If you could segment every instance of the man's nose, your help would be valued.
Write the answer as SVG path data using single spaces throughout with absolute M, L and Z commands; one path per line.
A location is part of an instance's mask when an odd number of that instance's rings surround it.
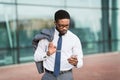
M 64 30 L 67 30 L 67 27 L 63 27 Z

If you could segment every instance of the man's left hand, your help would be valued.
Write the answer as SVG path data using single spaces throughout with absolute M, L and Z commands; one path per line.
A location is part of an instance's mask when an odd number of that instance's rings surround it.
M 72 55 L 69 59 L 68 57 L 68 62 L 72 65 L 76 66 L 78 62 L 77 55 Z

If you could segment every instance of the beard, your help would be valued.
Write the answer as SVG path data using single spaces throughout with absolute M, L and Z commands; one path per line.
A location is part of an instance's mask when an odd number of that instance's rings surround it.
M 67 30 L 63 30 L 65 31 L 59 31 L 60 35 L 65 35 L 67 32 Z

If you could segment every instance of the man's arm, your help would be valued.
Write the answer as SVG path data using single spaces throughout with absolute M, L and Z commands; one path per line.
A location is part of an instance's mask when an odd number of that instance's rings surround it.
M 48 42 L 48 40 L 44 39 L 40 41 L 39 41 L 38 45 L 36 51 L 35 49 L 34 59 L 36 62 L 46 60 L 46 58 L 56 52 L 56 48 L 53 44 L 52 42 Z
M 43 40 L 40 40 L 34 54 L 34 60 L 37 62 L 45 60 L 47 55 L 46 54 L 48 46 L 48 41 L 45 39 L 41 39 Z
M 79 39 L 77 37 L 77 39 L 73 48 L 73 54 L 68 60 L 68 62 L 72 65 L 73 65 L 78 68 L 82 67 L 83 65 L 83 55 L 81 43 Z

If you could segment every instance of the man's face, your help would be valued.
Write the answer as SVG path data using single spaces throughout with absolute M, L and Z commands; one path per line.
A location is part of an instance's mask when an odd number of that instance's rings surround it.
M 59 19 L 56 23 L 55 21 L 56 28 L 62 36 L 63 35 L 66 33 L 67 33 L 68 28 L 69 30 L 70 19 Z

